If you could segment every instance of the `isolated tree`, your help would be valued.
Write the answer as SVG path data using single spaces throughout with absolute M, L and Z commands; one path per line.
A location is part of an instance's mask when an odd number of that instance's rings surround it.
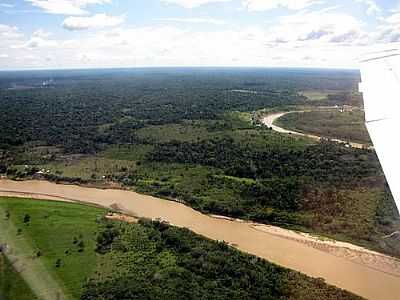
M 77 247 L 78 245 L 78 252 L 83 252 L 84 250 L 84 242 L 82 240 L 78 243 Z
M 29 214 L 25 214 L 23 222 L 27 225 L 30 223 L 31 218 Z
M 55 267 L 58 268 L 60 268 L 62 263 L 62 260 L 59 258 L 58 258 L 55 263 Z

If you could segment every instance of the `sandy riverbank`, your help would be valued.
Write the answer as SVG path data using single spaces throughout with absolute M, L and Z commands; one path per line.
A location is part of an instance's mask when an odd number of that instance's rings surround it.
M 293 113 L 303 113 L 308 111 L 290 111 L 288 112 L 284 112 L 274 113 L 264 116 L 261 120 L 263 124 L 273 129 L 274 131 L 287 134 L 291 134 L 305 137 L 310 138 L 314 140 L 320 141 L 324 137 L 311 134 L 307 134 L 290 130 L 285 129 L 274 124 L 275 121 L 281 117 L 288 114 Z M 361 149 L 365 147 L 366 147 L 366 145 L 358 143 L 345 141 L 338 139 L 334 139 L 330 138 L 330 140 L 341 143 L 345 143 L 350 145 L 354 148 L 357 148 Z

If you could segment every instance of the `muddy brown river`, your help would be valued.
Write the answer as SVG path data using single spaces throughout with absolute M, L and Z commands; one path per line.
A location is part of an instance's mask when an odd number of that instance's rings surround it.
M 12 196 L 36 198 L 63 201 L 76 201 L 99 205 L 108 208 L 117 208 L 127 214 L 154 219 L 159 218 L 179 227 L 186 227 L 194 232 L 214 240 L 224 241 L 245 252 L 258 256 L 285 267 L 299 271 L 310 276 L 324 278 L 329 283 L 357 294 L 369 299 L 385 300 L 400 299 L 400 262 L 396 259 L 349 244 L 332 241 L 327 242 L 316 239 L 309 236 L 280 228 L 225 218 L 205 215 L 182 204 L 136 193 L 131 191 L 108 189 L 100 189 L 51 183 L 44 181 L 14 181 L 3 179 L 0 183 L 0 196 Z

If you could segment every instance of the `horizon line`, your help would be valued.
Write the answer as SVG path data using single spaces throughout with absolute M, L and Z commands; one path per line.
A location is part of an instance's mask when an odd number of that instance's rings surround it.
M 335 67 L 295 66 L 215 66 L 209 65 L 211 66 L 137 66 L 125 67 L 121 66 L 109 67 L 83 67 L 49 68 L 27 68 L 5 69 L 1 69 L 0 73 L 9 72 L 16 72 L 39 71 L 73 71 L 96 70 L 111 70 L 116 69 L 120 70 L 143 69 L 298 69 L 321 70 L 337 70 L 356 71 L 360 71 L 360 68 Z

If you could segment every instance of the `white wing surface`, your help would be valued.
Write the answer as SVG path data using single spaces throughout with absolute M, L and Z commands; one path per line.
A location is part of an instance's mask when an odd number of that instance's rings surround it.
M 366 125 L 378 156 L 398 209 L 400 210 L 400 51 L 396 50 L 389 50 L 383 52 L 371 54 L 361 62 L 361 74 L 362 82 L 360 85 L 360 90 L 363 94 L 366 121 Z

